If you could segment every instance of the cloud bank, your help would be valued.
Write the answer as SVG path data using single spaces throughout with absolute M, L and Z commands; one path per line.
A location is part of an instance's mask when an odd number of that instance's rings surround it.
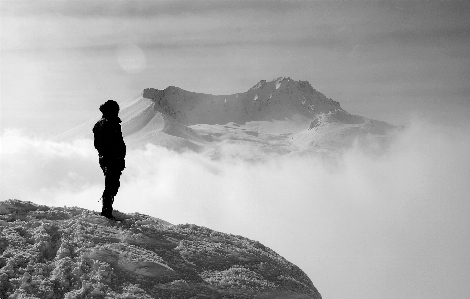
M 173 223 L 193 223 L 228 233 L 239 234 L 261 242 L 304 270 L 325 298 L 440 298 L 444 295 L 450 298 L 462 298 L 469 293 L 470 261 L 467 250 L 470 244 L 470 200 L 470 137 L 467 129 L 446 128 L 416 121 L 393 143 L 385 156 L 370 156 L 356 146 L 337 157 L 333 165 L 316 156 L 294 156 L 273 158 L 260 163 L 223 159 L 215 161 L 194 153 L 179 154 L 150 145 L 143 149 L 129 152 L 120 190 L 115 202 L 115 208 L 125 212 L 145 213 Z M 77 140 L 72 143 L 59 143 L 33 138 L 16 131 L 7 131 L 1 137 L 1 200 L 15 198 L 55 206 L 78 206 L 99 211 L 104 180 L 91 140 Z

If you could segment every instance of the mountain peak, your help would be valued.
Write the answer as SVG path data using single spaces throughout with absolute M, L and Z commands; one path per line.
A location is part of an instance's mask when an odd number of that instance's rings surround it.
M 264 88 L 262 87 L 266 84 L 266 80 L 260 80 L 257 84 L 253 86 L 250 90 L 255 89 Z
M 281 89 L 289 87 L 294 87 L 298 89 L 303 92 L 312 94 L 317 93 L 322 94 L 317 92 L 308 81 L 304 81 L 300 80 L 298 81 L 294 80 L 289 77 L 280 77 L 271 81 L 261 80 L 249 90 L 263 89 L 263 88 L 267 87 L 273 90 Z M 336 106 L 340 103 L 336 104 L 338 102 L 334 102 Z
M 109 220 L 92 211 L 75 207 L 50 207 L 17 200 L 0 201 L 0 298 L 105 298 L 221 298 L 322 298 L 304 272 L 268 248 L 259 243 L 240 236 L 230 235 L 192 224 L 176 225 L 142 214 L 127 214 L 114 211 L 114 215 L 124 219 L 121 223 Z
M 156 104 L 155 110 L 166 113 L 185 125 L 206 124 L 225 124 L 230 122 L 241 123 L 252 121 L 259 121 L 282 120 L 299 115 L 313 120 L 320 114 L 338 110 L 342 110 L 338 102 L 332 100 L 314 89 L 308 81 L 297 81 L 287 77 L 279 77 L 271 81 L 261 80 L 246 92 L 232 95 L 222 96 L 189 92 L 173 86 L 168 87 L 162 91 L 150 88 L 144 90 L 143 97 L 154 100 Z
M 250 90 L 255 89 L 259 89 L 265 87 L 267 83 L 268 84 L 276 86 L 276 89 L 278 89 L 283 82 L 286 83 L 290 82 L 294 83 L 298 83 L 303 81 L 297 81 L 293 80 L 289 77 L 279 77 L 276 79 L 272 80 L 268 82 L 267 80 L 260 80 L 257 84 L 253 86 Z M 305 81 L 305 82 L 309 83 L 306 81 Z
M 229 95 L 214 95 L 187 91 L 175 86 L 169 86 L 162 90 L 151 88 L 144 89 L 142 96 L 131 100 L 121 107 L 122 132 L 127 141 L 137 147 L 150 143 L 179 151 L 189 150 L 208 153 L 216 157 L 222 145 L 232 142 L 237 143 L 241 141 L 252 144 L 258 148 L 262 145 L 266 150 L 265 154 L 316 151 L 323 147 L 333 150 L 350 146 L 355 139 L 364 136 L 374 135 L 383 140 L 385 135 L 392 131 L 394 127 L 386 123 L 367 119 L 356 115 L 352 115 L 341 108 L 340 104 L 313 88 L 308 81 L 297 81 L 287 77 L 279 77 L 271 81 L 261 80 L 247 91 Z M 63 138 L 91 136 L 91 127 L 96 120 L 93 120 L 68 132 Z

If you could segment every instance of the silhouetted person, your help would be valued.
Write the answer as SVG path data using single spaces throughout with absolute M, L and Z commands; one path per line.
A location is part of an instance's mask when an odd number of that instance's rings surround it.
M 103 205 L 101 215 L 113 220 L 112 210 L 113 212 L 112 204 L 120 186 L 120 177 L 125 165 L 126 146 L 124 142 L 121 130 L 121 121 L 118 115 L 120 109 L 118 103 L 112 100 L 109 100 L 100 106 L 99 110 L 103 113 L 102 117 L 95 125 L 93 129 L 94 137 L 94 145 L 98 152 L 99 156 L 99 164 L 105 176 L 105 188 L 102 197 L 102 203 Z

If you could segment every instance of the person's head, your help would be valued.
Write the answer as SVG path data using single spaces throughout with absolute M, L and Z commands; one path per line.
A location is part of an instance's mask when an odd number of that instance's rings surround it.
M 109 100 L 107 101 L 101 105 L 99 109 L 103 114 L 103 116 L 117 116 L 119 112 L 120 108 L 117 102 L 113 100 Z

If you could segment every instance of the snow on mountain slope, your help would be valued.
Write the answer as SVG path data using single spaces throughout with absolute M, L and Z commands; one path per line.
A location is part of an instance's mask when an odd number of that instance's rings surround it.
M 376 121 L 349 114 L 341 108 L 339 103 L 318 92 L 306 81 L 297 81 L 284 77 L 268 82 L 263 79 L 246 92 L 229 95 L 214 95 L 190 92 L 177 87 L 171 86 L 163 90 L 151 88 L 144 89 L 141 95 L 123 104 L 120 112 L 123 134 L 129 147 L 138 147 L 151 143 L 179 151 L 188 149 L 202 152 L 219 153 L 214 156 L 219 156 L 221 148 L 225 145 L 242 144 L 246 147 L 252 146 L 257 151 L 264 151 L 268 154 L 285 154 L 308 151 L 317 151 L 322 148 L 330 150 L 339 150 L 350 145 L 359 138 L 374 136 L 383 139 L 394 127 L 384 122 Z M 90 121 L 60 136 L 59 140 L 73 137 L 91 137 L 91 128 L 96 120 Z
M 349 146 L 355 142 L 367 142 L 374 145 L 380 144 L 385 145 L 384 140 L 387 136 L 387 133 L 392 133 L 395 127 L 385 122 L 372 120 L 359 116 L 350 114 L 343 110 L 338 110 L 320 114 L 313 120 L 308 128 L 293 136 L 292 143 L 302 150 L 328 151 L 340 149 Z
M 192 224 L 174 225 L 162 220 L 138 213 L 128 214 L 114 211 L 116 217 L 124 218 L 122 222 L 111 221 L 92 211 L 76 207 L 47 207 L 17 200 L 0 201 L 0 298 L 123 298 L 147 299 L 152 298 L 293 298 L 321 298 L 320 294 L 303 271 L 273 251 L 258 242 L 239 236 L 230 235 Z
M 135 133 L 140 131 L 149 124 L 152 119 L 156 117 L 155 109 L 154 108 L 155 104 L 151 101 L 147 99 L 142 98 L 132 105 L 121 110 L 120 117 L 122 121 L 122 132 L 124 137 L 129 136 Z
M 204 141 L 196 132 L 180 123 L 173 118 L 165 114 L 158 112 L 154 101 L 140 96 L 121 105 L 121 109 L 119 115 L 122 121 L 121 125 L 123 136 L 127 145 L 131 148 L 141 147 L 148 143 L 152 143 L 161 146 L 177 151 L 188 150 L 199 151 L 200 147 L 197 143 L 204 143 Z M 98 118 L 95 118 L 83 124 L 56 137 L 55 140 L 62 141 L 71 140 L 77 138 L 93 138 L 92 129 Z
M 339 103 L 327 98 L 322 94 L 312 88 L 307 81 L 295 81 L 289 78 L 280 78 L 276 81 L 266 82 L 264 79 L 246 92 L 232 95 L 221 95 L 217 96 L 206 94 L 189 92 L 176 87 L 169 87 L 164 90 L 158 90 L 150 88 L 144 90 L 143 97 L 154 100 L 157 106 L 157 110 L 172 116 L 185 125 L 206 124 L 217 124 L 222 125 L 230 122 L 241 123 L 252 121 L 266 121 L 290 119 L 295 115 L 301 115 L 311 118 L 316 114 L 341 109 Z

